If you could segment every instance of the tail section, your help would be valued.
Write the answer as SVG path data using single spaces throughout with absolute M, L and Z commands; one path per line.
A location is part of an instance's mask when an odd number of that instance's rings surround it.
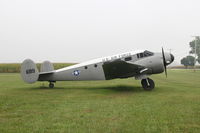
M 34 83 L 38 80 L 39 76 L 39 72 L 36 65 L 32 60 L 28 59 L 26 59 L 26 61 L 25 59 L 21 65 L 21 76 L 24 81 L 24 82 L 32 84 L 30 83 Z

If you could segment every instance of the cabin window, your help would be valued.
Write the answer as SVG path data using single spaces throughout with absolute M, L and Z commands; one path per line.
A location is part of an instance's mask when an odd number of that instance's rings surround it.
M 86 67 L 85 65 L 85 69 L 88 69 L 87 65 Z
M 94 67 L 97 67 L 99 65 L 95 64 Z
M 140 57 L 138 53 L 137 56 L 138 59 Z
M 132 60 L 132 57 L 127 57 L 126 56 L 125 61 L 129 61 Z

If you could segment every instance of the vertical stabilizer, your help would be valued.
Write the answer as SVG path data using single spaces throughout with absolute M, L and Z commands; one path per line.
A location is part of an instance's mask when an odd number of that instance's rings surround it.
M 32 84 L 30 83 L 34 83 L 38 80 L 39 76 L 39 73 L 36 65 L 32 60 L 28 59 L 26 59 L 26 61 L 25 59 L 21 65 L 21 76 L 24 81 L 24 82 L 28 83 Z
M 54 67 L 52 63 L 49 61 L 44 61 L 41 65 L 40 71 L 41 73 L 54 71 Z

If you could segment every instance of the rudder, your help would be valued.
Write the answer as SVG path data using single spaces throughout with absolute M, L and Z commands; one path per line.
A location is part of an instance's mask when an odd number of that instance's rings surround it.
M 41 65 L 40 71 L 41 73 L 45 72 L 49 72 L 54 71 L 54 67 L 52 63 L 49 61 L 44 61 Z

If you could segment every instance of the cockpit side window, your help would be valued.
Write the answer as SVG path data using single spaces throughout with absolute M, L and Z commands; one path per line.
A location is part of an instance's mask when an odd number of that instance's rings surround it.
M 140 58 L 143 58 L 144 57 L 144 53 L 140 53 Z

